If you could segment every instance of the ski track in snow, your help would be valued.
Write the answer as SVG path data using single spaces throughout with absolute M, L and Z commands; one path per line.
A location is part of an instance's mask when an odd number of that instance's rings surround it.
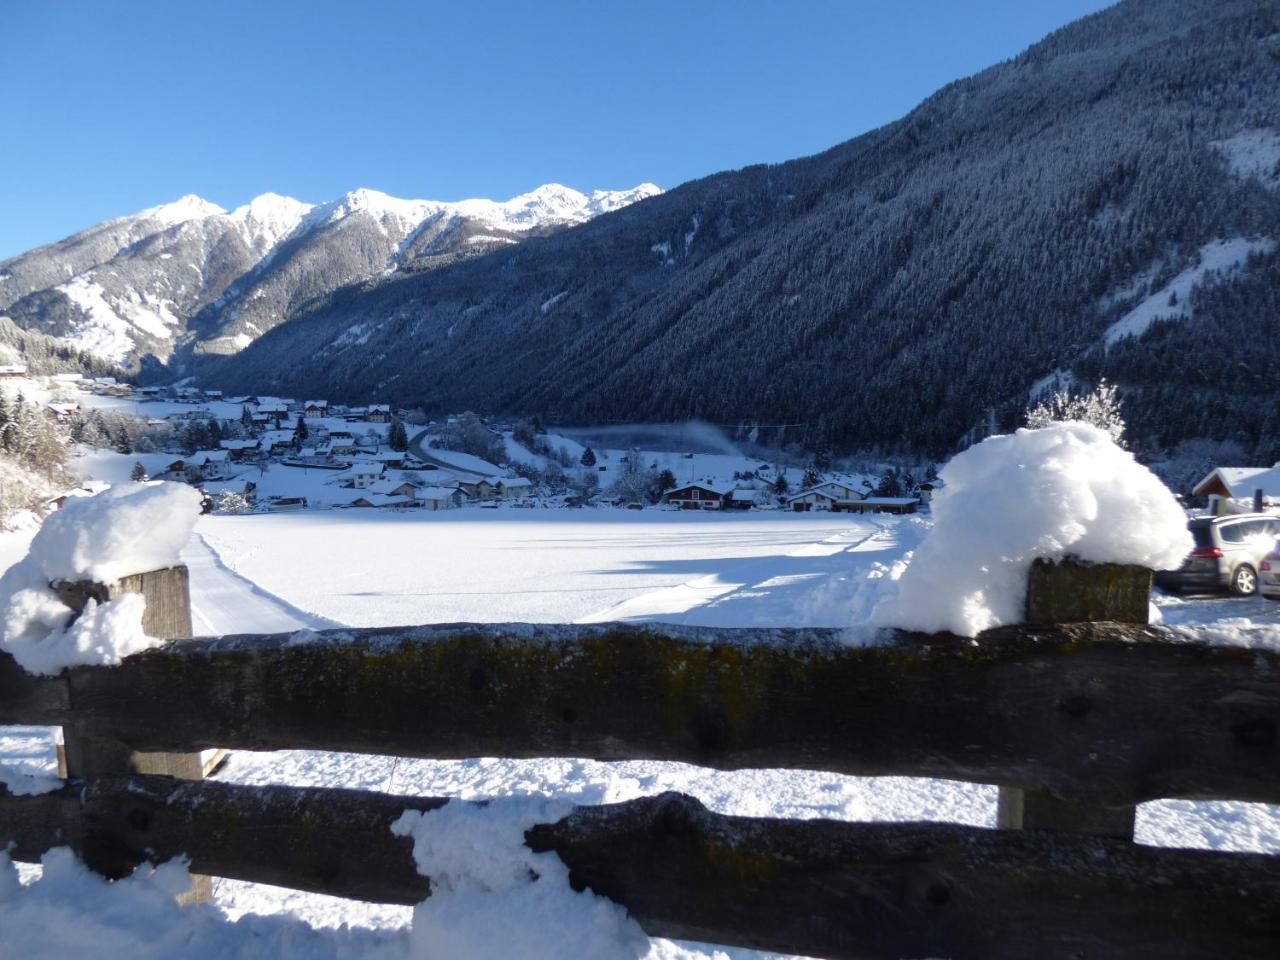
M 344 626 L 336 621 L 301 610 L 258 586 L 227 567 L 202 535 L 196 532 L 181 555 L 189 570 L 193 626 L 196 636 L 218 636 L 239 633 L 282 633 L 308 629 L 325 629 Z

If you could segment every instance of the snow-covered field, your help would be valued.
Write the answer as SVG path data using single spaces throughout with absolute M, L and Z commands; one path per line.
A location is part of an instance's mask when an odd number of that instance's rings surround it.
M 719 515 L 619 510 L 543 511 L 466 509 L 433 515 L 321 512 L 252 516 L 202 517 L 182 556 L 190 568 L 197 633 L 276 632 L 336 623 L 356 626 L 455 621 L 650 619 L 702 624 L 854 624 L 895 587 L 888 574 L 919 541 L 929 522 L 919 518 L 874 518 L 776 513 Z M 739 814 L 867 820 L 945 820 L 992 827 L 996 789 L 947 781 L 848 777 L 818 772 L 754 770 L 725 773 L 680 764 L 652 762 L 604 763 L 572 759 L 431 761 L 295 751 L 258 753 L 234 752 L 218 779 L 247 784 L 275 782 L 376 789 L 393 793 L 464 797 L 543 795 L 581 803 L 602 803 L 675 789 L 693 795 L 715 810 Z M 1145 804 L 1139 811 L 1138 840 L 1154 844 L 1280 852 L 1280 809 L 1259 804 L 1176 802 Z M 215 901 L 232 918 L 251 913 L 289 913 L 319 927 L 404 927 L 413 916 L 410 908 L 369 905 L 219 879 Z M 1174 624 L 1279 623 L 1280 605 L 1220 598 L 1158 598 L 1165 620 Z M 0 730 L 0 760 L 34 772 L 52 767 L 51 731 L 29 728 Z M 752 952 L 655 942 L 649 958 L 756 957 Z M 31 533 L 0 534 L 0 565 L 21 558 Z M 39 870 L 23 868 L 27 881 Z
M 704 624 L 787 623 L 840 626 L 860 619 L 841 589 L 856 590 L 877 563 L 896 561 L 916 526 L 832 515 L 775 513 L 710 515 L 690 512 L 603 510 L 464 510 L 392 515 L 352 511 L 202 518 L 196 532 L 227 568 L 309 614 L 352 626 L 468 621 L 561 622 L 650 618 Z

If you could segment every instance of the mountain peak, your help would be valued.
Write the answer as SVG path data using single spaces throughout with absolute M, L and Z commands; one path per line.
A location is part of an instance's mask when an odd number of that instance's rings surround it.
M 145 209 L 134 215 L 137 219 L 149 219 L 159 221 L 167 225 L 174 225 L 188 221 L 226 213 L 225 209 L 194 194 L 188 194 L 172 202 Z

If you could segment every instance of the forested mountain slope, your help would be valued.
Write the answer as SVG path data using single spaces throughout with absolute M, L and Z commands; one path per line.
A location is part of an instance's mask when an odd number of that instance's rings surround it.
M 711 176 L 567 231 L 438 270 L 341 290 L 206 375 L 224 387 L 418 403 L 431 408 L 540 413 L 560 421 L 662 420 L 695 416 L 716 422 L 804 423 L 803 441 L 849 449 L 876 446 L 944 453 L 992 409 L 1009 422 L 1035 381 L 1057 368 L 1105 369 L 1126 384 L 1140 384 L 1149 342 L 1180 345 L 1163 358 L 1165 383 L 1180 383 L 1230 336 L 1213 311 L 1168 307 L 1183 318 L 1175 331 L 1160 324 L 1135 345 L 1116 339 L 1112 357 L 1101 357 L 1107 329 L 1153 297 L 1212 250 L 1243 251 L 1241 263 L 1195 274 L 1198 305 L 1206 285 L 1273 284 L 1280 223 L 1280 5 L 1260 0 L 1130 0 L 1059 30 L 1015 59 L 943 88 L 901 120 L 810 158 Z M 1242 297 L 1231 324 L 1270 344 L 1240 360 L 1250 375 L 1213 385 L 1238 408 L 1270 367 L 1280 323 L 1266 296 Z M 1137 398 L 1139 431 L 1220 430 L 1218 423 L 1164 422 L 1157 404 Z

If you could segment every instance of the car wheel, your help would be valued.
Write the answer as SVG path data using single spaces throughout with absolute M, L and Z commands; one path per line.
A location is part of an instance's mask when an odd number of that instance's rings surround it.
M 1250 596 L 1257 593 L 1258 586 L 1256 573 L 1252 566 L 1242 563 L 1235 571 L 1232 577 L 1231 589 L 1236 596 Z

